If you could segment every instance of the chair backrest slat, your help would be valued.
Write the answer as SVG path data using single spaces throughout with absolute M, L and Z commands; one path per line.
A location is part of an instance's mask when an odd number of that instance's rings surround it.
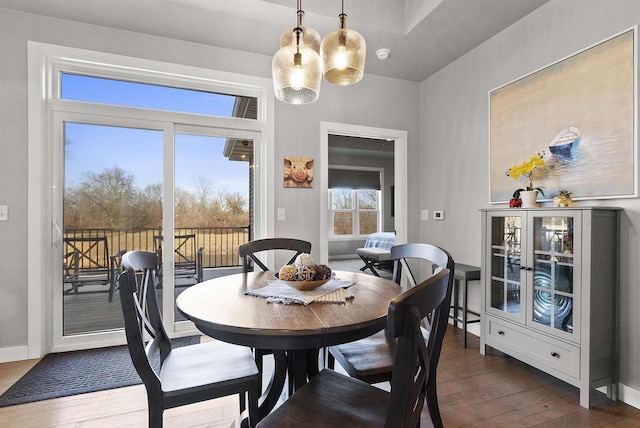
M 442 319 L 441 312 L 448 312 L 447 296 L 449 292 L 449 279 L 452 274 L 448 269 L 443 269 L 434 275 L 391 301 L 388 309 L 389 331 L 397 341 L 391 384 L 390 398 L 385 427 L 413 427 L 418 426 L 426 395 L 426 385 L 432 375 L 432 366 L 435 348 L 441 347 L 442 339 L 432 331 L 426 344 L 421 332 L 421 321 L 428 314 L 432 313 L 436 333 Z
M 155 290 L 154 273 L 158 266 L 157 253 L 142 251 L 132 251 L 124 254 L 122 258 L 123 271 L 120 277 L 119 289 L 129 352 L 134 366 L 147 388 L 161 388 L 159 378 L 154 368 L 152 360 L 159 350 L 161 364 L 171 351 L 171 343 L 164 328 Z M 146 333 L 152 339 L 146 344 Z
M 262 271 L 277 270 L 279 269 L 271 269 L 264 264 L 255 254 L 263 251 L 276 250 L 283 250 L 294 251 L 293 255 L 286 264 L 293 264 L 297 256 L 303 253 L 311 253 L 311 243 L 307 241 L 291 238 L 268 238 L 264 239 L 256 240 L 240 245 L 238 249 L 239 256 L 242 260 L 243 273 L 251 271 L 251 260 L 255 265 L 259 266 Z

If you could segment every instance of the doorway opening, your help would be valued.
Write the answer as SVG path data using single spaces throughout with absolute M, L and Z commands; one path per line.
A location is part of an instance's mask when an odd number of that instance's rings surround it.
M 331 217 L 329 202 L 329 168 L 336 165 L 332 161 L 341 163 L 343 168 L 347 163 L 349 168 L 362 171 L 380 171 L 381 189 L 379 206 L 380 226 L 383 230 L 396 231 L 396 243 L 407 243 L 407 131 L 344 124 L 321 122 L 321 163 L 325 169 L 320 182 L 323 194 L 321 203 L 320 252 L 322 263 L 328 263 L 330 252 L 335 255 L 337 250 L 345 255 L 346 248 L 364 242 L 367 236 L 360 236 L 359 230 L 354 230 L 354 234 L 347 239 L 336 238 L 330 229 Z M 376 162 L 375 157 L 381 158 Z

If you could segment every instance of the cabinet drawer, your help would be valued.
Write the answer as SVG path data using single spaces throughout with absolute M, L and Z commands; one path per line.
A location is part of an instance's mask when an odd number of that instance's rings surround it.
M 503 320 L 487 316 L 486 340 L 487 344 L 543 370 L 547 367 L 579 380 L 580 376 L 580 348 L 540 334 L 528 329 Z

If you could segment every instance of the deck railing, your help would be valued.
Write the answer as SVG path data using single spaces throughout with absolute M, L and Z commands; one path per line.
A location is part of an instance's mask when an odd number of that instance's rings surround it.
M 203 268 L 240 266 L 238 251 L 238 246 L 249 241 L 250 227 L 240 227 L 189 228 L 176 228 L 175 235 L 184 235 L 195 234 L 196 240 L 196 249 L 203 248 Z M 99 237 L 106 236 L 111 254 L 116 254 L 122 250 L 134 250 L 155 251 L 154 236 L 162 236 L 162 229 L 148 229 L 126 230 L 99 228 L 90 229 L 65 230 L 65 238 L 70 237 L 78 238 Z M 196 254 L 187 254 L 195 260 Z

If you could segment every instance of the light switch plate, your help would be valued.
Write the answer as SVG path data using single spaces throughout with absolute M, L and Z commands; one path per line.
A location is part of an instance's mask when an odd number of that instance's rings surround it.
M 436 210 L 434 211 L 433 212 L 433 219 L 436 220 L 444 220 L 444 211 L 442 210 Z
M 8 206 L 6 205 L 0 205 L 0 221 L 8 221 Z
M 279 221 L 284 221 L 285 219 L 285 209 L 283 208 L 279 208 L 277 211 L 277 217 Z
M 423 220 L 429 220 L 429 211 L 427 210 L 421 210 L 420 213 L 420 219 Z

